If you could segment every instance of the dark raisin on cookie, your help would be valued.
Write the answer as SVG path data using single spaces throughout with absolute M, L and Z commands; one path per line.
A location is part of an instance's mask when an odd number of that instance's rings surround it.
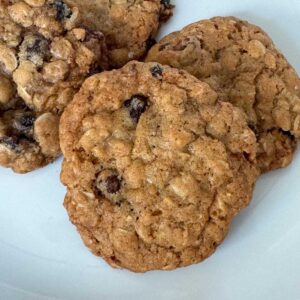
M 62 21 L 71 17 L 72 13 L 71 9 L 67 6 L 63 0 L 56 0 L 52 3 L 52 7 L 56 10 L 56 18 L 58 21 Z
M 172 15 L 172 11 L 175 6 L 171 4 L 171 1 L 169 0 L 162 0 L 160 1 L 161 5 L 160 15 L 159 18 L 160 22 L 166 22 Z
M 117 175 L 110 175 L 106 180 L 106 188 L 108 193 L 114 194 L 118 192 L 120 190 L 121 186 L 121 181 Z
M 21 126 L 26 127 L 24 128 L 32 127 L 34 123 L 35 119 L 35 117 L 31 115 L 25 115 L 21 117 L 19 121 Z
M 171 4 L 171 1 L 169 0 L 161 0 L 161 4 L 164 5 L 165 8 L 169 9 L 173 7 Z
M 30 112 L 26 112 L 16 115 L 13 121 L 13 128 L 18 131 L 15 133 L 18 134 L 30 135 L 30 133 L 33 128 L 34 123 L 36 118 L 35 117 L 33 113 L 29 111 Z
M 29 58 L 32 54 L 33 53 L 40 53 L 41 51 L 41 44 L 42 40 L 37 38 L 34 42 L 33 44 L 27 46 L 27 50 L 28 56 Z
M 129 111 L 130 117 L 136 121 L 137 123 L 139 120 L 141 115 L 146 111 L 148 103 L 148 98 L 142 95 L 135 95 L 130 98 L 130 99 L 125 101 L 124 104 L 124 105 Z
M 161 66 L 157 65 L 153 67 L 150 69 L 150 71 L 153 77 L 157 77 L 155 78 L 162 76 L 163 72 L 163 68 L 162 70 Z
M 17 137 L 11 137 L 5 136 L 0 138 L 0 144 L 2 144 L 8 148 L 8 149 L 12 150 L 16 150 L 18 147 L 18 145 L 19 141 Z
M 31 60 L 34 60 L 35 55 L 36 56 L 38 56 L 43 60 L 44 58 L 49 56 L 49 44 L 48 40 L 47 40 L 41 36 L 35 36 L 35 39 L 33 43 L 30 43 L 27 45 L 26 52 L 27 59 L 32 61 L 34 64 L 35 62 Z
M 115 194 L 121 189 L 122 183 L 122 178 L 121 178 L 116 170 L 104 170 L 102 171 L 96 175 L 96 179 L 93 185 L 93 189 L 96 196 L 102 197 L 104 195 L 111 194 Z

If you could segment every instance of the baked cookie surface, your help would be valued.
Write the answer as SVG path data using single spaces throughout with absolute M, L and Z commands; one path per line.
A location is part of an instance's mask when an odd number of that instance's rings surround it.
M 56 115 L 49 112 L 47 113 L 38 114 L 29 108 L 21 99 L 15 98 L 6 109 L 0 108 L 0 165 L 11 168 L 16 172 L 21 173 L 26 173 L 46 165 L 51 162 L 60 155 L 60 150 L 58 132 L 59 117 Z
M 72 99 L 86 77 L 98 72 L 107 66 L 106 48 L 103 34 L 89 29 L 76 27 L 79 14 L 77 7 L 70 7 L 61 0 L 28 0 L 24 1 L 8 0 L 0 0 L 0 122 L 1 126 L 0 141 L 0 165 L 13 168 L 17 172 L 23 173 L 31 171 L 52 161 L 60 154 L 58 135 L 59 118 L 65 107 Z M 30 116 L 30 121 L 26 116 Z
M 101 256 L 114 267 L 121 267 L 140 272 L 156 269 L 172 269 L 201 261 L 213 253 L 224 238 L 234 215 L 249 203 L 258 173 L 255 165 L 256 147 L 256 137 L 248 126 L 243 112 L 229 103 L 219 102 L 217 94 L 207 85 L 185 72 L 155 63 L 131 62 L 121 69 L 94 75 L 85 81 L 80 91 L 65 111 L 61 119 L 60 128 L 61 147 L 65 158 L 62 169 L 61 179 L 68 189 L 65 205 L 71 220 L 76 226 L 85 244 L 97 255 Z
M 105 34 L 107 43 L 110 63 L 111 67 L 116 68 L 121 67 L 129 61 L 141 58 L 154 43 L 153 38 L 162 22 L 166 21 L 172 14 L 173 7 L 169 0 L 117 0 L 88 0 L 84 1 L 78 0 L 68 0 L 78 6 L 83 15 L 81 22 L 96 30 L 100 30 Z
M 150 50 L 145 61 L 155 61 L 175 67 L 184 69 L 201 80 L 207 83 L 218 92 L 222 101 L 227 101 L 243 109 L 248 117 L 248 123 L 256 133 L 259 141 L 258 162 L 260 169 L 264 172 L 287 166 L 291 162 L 296 145 L 295 139 L 299 139 L 300 135 L 300 80 L 295 71 L 280 52 L 276 48 L 268 35 L 258 27 L 233 17 L 217 17 L 210 20 L 205 20 L 189 25 L 180 31 L 169 34 Z

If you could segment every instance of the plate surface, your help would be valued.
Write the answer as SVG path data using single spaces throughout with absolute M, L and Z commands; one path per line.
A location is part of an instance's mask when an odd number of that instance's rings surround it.
M 48 167 L 26 175 L 15 175 L 10 170 L 0 169 L 0 298 L 5 300 L 68 299 L 72 300 L 109 299 L 177 300 L 181 299 L 230 300 L 283 300 L 300 300 L 300 294 L 300 151 L 298 151 L 294 162 L 289 168 L 268 174 L 259 179 L 252 204 L 235 219 L 230 234 L 214 255 L 201 264 L 169 272 L 156 271 L 144 274 L 135 274 L 125 271 L 112 269 L 100 259 L 93 256 L 83 245 L 73 226 L 69 223 L 67 215 L 62 206 L 65 191 L 59 180 L 61 160 Z M 181 28 L 194 21 L 219 15 L 234 15 L 248 20 L 263 27 L 271 36 L 277 45 L 300 73 L 300 40 L 299 36 L 300 20 L 300 0 L 223 0 L 172 0 L 176 5 L 174 17 L 161 31 L 162 35 Z

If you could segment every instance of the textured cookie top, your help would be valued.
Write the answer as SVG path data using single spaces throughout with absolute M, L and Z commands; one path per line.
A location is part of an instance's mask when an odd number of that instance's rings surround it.
M 50 113 L 37 114 L 28 107 L 25 104 L 20 98 L 13 98 L 10 103 L 11 107 L 7 107 L 6 109 L 0 109 L 0 165 L 12 168 L 15 172 L 22 173 L 28 172 L 45 165 L 50 162 L 60 154 L 60 149 L 58 137 L 58 131 L 59 117 Z
M 36 0 L 16 1 L 0 0 L 0 164 L 21 173 L 31 171 L 48 163 L 60 154 L 58 135 L 59 116 L 67 104 L 71 101 L 73 96 L 79 89 L 85 78 L 106 68 L 106 52 L 103 33 L 75 27 L 78 17 L 78 9 L 67 5 L 62 0 Z
M 67 0 L 79 7 L 80 12 L 83 13 L 82 22 L 96 30 L 102 31 L 106 36 L 109 53 L 110 63 L 111 67 L 121 67 L 130 60 L 141 58 L 145 53 L 153 44 L 153 37 L 156 33 L 161 22 L 166 20 L 171 16 L 173 7 L 170 3 L 170 0 L 138 0 L 134 1 L 130 0 L 88 0 L 84 1 L 78 0 Z
M 7 76 L 12 77 L 17 85 L 18 93 L 31 108 L 38 111 L 49 111 L 60 113 L 78 89 L 85 78 L 92 73 L 96 72 L 106 66 L 104 38 L 102 33 L 75 27 L 78 16 L 78 9 L 70 7 L 60 0 L 36 1 L 29 0 L 25 1 L 0 1 L 0 59 L 1 71 Z
M 35 31 L 39 33 L 45 37 L 50 39 L 56 36 L 60 36 L 66 31 L 74 28 L 79 16 L 77 8 L 66 5 L 63 0 L 0 0 L 0 16 L 1 20 L 0 25 L 0 40 L 9 46 L 14 47 L 20 44 L 22 40 L 22 36 L 21 36 L 23 29 Z
M 249 124 L 257 134 L 260 140 L 260 146 L 258 158 L 262 170 L 264 171 L 287 165 L 290 161 L 295 144 L 293 138 L 300 138 L 300 80 L 296 73 L 283 56 L 275 47 L 271 39 L 258 27 L 233 17 L 219 17 L 209 20 L 201 21 L 188 26 L 178 32 L 172 33 L 164 38 L 150 50 L 146 61 L 156 61 L 186 70 L 201 80 L 206 82 L 217 91 L 222 101 L 228 101 L 241 108 L 246 112 Z
M 121 266 L 137 271 L 161 268 L 167 269 L 194 263 L 208 256 L 222 240 L 233 215 L 249 202 L 257 173 L 254 166 L 256 151 L 256 137 L 248 127 L 243 112 L 228 103 L 218 103 L 216 93 L 188 73 L 156 64 L 147 64 L 132 62 L 119 70 L 98 74 L 87 79 L 62 116 L 60 130 L 61 147 L 65 157 L 62 173 L 62 181 L 70 190 L 65 203 L 72 221 L 76 224 L 88 246 L 115 266 Z M 203 240 L 207 233 L 209 241 Z

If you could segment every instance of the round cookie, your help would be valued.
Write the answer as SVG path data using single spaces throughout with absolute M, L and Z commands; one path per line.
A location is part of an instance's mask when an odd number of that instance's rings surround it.
M 80 28 L 74 27 L 79 19 L 78 9 L 67 5 L 61 0 L 29 0 L 23 1 L 9 0 L 1 0 L 0 5 L 0 121 L 1 126 L 0 141 L 0 164 L 6 167 L 11 167 L 14 171 L 22 173 L 31 171 L 48 163 L 57 157 L 60 153 L 59 148 L 58 131 L 59 117 L 80 87 L 85 78 L 107 67 L 106 47 L 103 34 L 86 28 Z M 20 120 L 25 122 L 29 127 L 25 128 L 19 124 Z M 27 123 L 27 115 L 30 115 L 31 122 Z
M 233 17 L 217 17 L 210 20 L 201 21 L 190 25 L 177 32 L 172 33 L 165 37 L 149 51 L 146 61 L 155 61 L 175 67 L 184 69 L 201 80 L 205 81 L 219 94 L 222 101 L 227 101 L 243 109 L 247 113 L 249 126 L 256 132 L 259 142 L 258 163 L 262 172 L 268 171 L 286 166 L 291 162 L 296 145 L 295 139 L 299 139 L 300 135 L 300 80 L 295 71 L 280 52 L 276 49 L 270 37 L 258 27 Z
M 129 61 L 141 58 L 154 43 L 153 37 L 156 33 L 161 23 L 167 20 L 172 14 L 173 6 L 170 4 L 170 0 L 139 0 L 135 1 L 129 0 L 88 0 L 84 1 L 78 0 L 70 0 L 68 1 L 75 4 L 83 14 L 82 22 L 92 28 L 103 32 L 106 37 L 110 64 L 112 68 L 117 68 L 121 67 Z
M 110 265 L 140 272 L 156 269 L 172 269 L 199 262 L 211 255 L 224 238 L 235 215 L 249 203 L 258 173 L 255 162 L 256 152 L 256 139 L 252 130 L 248 127 L 244 113 L 230 104 L 218 101 L 218 95 L 206 85 L 186 72 L 154 63 L 131 62 L 121 69 L 94 75 L 85 81 L 80 91 L 62 115 L 60 126 L 61 147 L 65 157 L 62 169 L 61 180 L 69 188 L 64 204 L 72 221 L 76 226 L 85 244 L 95 254 L 103 257 Z

